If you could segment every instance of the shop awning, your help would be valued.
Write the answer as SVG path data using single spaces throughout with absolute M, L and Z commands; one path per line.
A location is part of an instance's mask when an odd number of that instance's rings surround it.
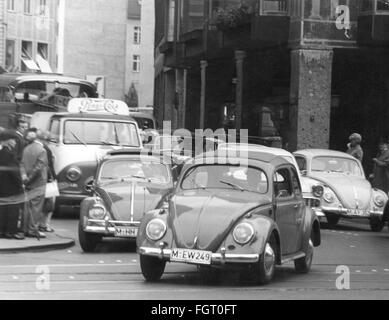
M 50 65 L 48 61 L 44 59 L 41 55 L 37 54 L 36 59 L 37 64 L 38 64 L 41 71 L 41 72 L 46 73 L 53 73 L 53 72 Z
M 39 71 L 41 69 L 38 66 L 33 60 L 25 59 L 22 58 L 23 63 L 27 66 L 26 67 L 30 69 L 31 70 Z

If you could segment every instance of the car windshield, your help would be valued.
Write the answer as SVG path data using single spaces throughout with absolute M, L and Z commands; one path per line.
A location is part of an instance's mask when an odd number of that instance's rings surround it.
M 186 173 L 181 185 L 182 189 L 186 190 L 201 189 L 235 189 L 240 191 L 244 190 L 264 194 L 268 192 L 268 180 L 266 174 L 260 169 L 252 167 L 246 167 L 227 165 L 201 165 L 192 168 Z
M 107 145 L 115 145 L 125 147 L 140 147 L 140 143 L 136 127 L 134 123 L 101 121 L 71 120 L 66 120 L 64 128 L 64 144 Z
M 359 165 L 356 160 L 346 158 L 336 157 L 327 157 L 321 156 L 323 157 L 317 157 L 312 160 L 311 171 L 314 172 L 342 173 L 350 175 L 358 176 L 362 176 L 363 174 Z
M 167 166 L 163 164 L 156 161 L 148 161 L 145 159 L 134 160 L 124 159 L 119 160 L 112 160 L 105 162 L 102 166 L 100 170 L 99 179 L 97 179 L 101 182 L 106 182 L 119 179 L 138 179 L 155 183 L 162 184 L 166 184 L 170 182 L 170 177 Z

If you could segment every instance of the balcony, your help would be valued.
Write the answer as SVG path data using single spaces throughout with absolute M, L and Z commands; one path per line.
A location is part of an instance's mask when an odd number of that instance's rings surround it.
M 389 1 L 385 0 L 361 0 L 361 10 L 360 14 L 358 18 L 358 44 L 372 46 L 389 45 Z

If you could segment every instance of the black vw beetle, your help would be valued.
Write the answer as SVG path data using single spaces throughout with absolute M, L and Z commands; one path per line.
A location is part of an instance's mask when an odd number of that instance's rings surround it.
M 269 153 L 249 152 L 245 158 L 241 156 L 227 156 L 222 150 L 201 155 L 185 165 L 174 193 L 166 197 L 157 208 L 148 212 L 142 220 L 137 240 L 137 245 L 140 256 L 140 264 L 143 275 L 147 281 L 158 281 L 164 273 L 166 262 L 184 263 L 193 264 L 206 269 L 213 267 L 237 267 L 242 270 L 249 271 L 259 283 L 268 283 L 274 278 L 275 266 L 290 261 L 294 261 L 297 272 L 308 272 L 311 267 L 314 247 L 319 246 L 321 241 L 319 220 L 311 208 L 306 207 L 303 199 L 300 180 L 295 168 L 289 161 Z

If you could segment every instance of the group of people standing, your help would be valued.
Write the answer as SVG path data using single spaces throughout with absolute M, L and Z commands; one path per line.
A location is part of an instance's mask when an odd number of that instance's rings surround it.
M 379 145 L 379 152 L 376 158 L 372 159 L 374 166 L 373 173 L 369 177 L 373 187 L 382 190 L 386 193 L 389 193 L 389 143 L 385 142 L 381 142 Z M 349 138 L 350 142 L 348 145 L 347 153 L 353 156 L 357 159 L 362 162 L 364 154 L 361 146 L 362 140 L 362 136 L 357 133 L 353 133 Z
M 48 136 L 34 128 L 29 128 L 27 123 L 22 120 L 18 120 L 17 130 L 0 130 L 0 238 L 23 240 L 27 237 L 46 238 L 45 232 L 51 232 L 55 231 L 50 227 L 50 221 L 54 207 L 54 198 L 46 198 L 46 183 L 55 179 L 55 174 L 53 164 L 53 157 L 51 152 L 47 145 Z

